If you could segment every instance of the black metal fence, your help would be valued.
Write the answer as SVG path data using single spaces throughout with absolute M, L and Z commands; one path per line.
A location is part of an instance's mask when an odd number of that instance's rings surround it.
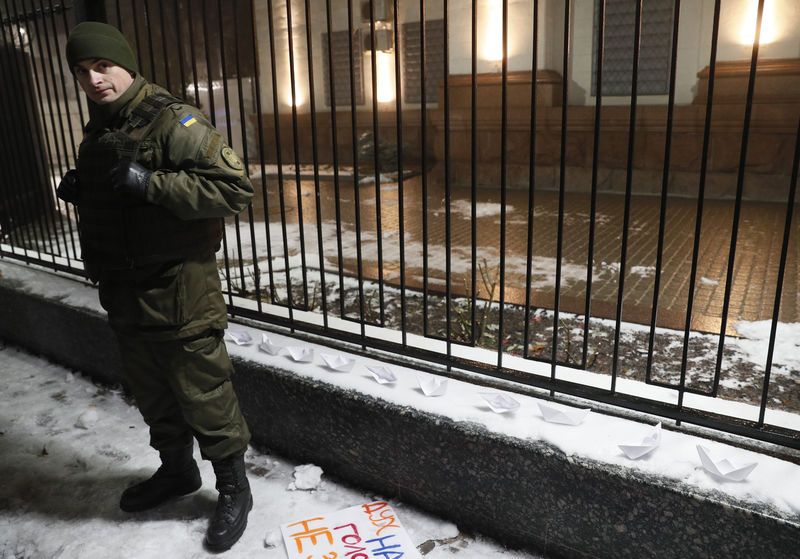
M 3 134 L 0 138 L 0 222 L 3 257 L 82 275 L 75 210 L 54 197 L 54 186 L 75 161 L 87 108 L 63 58 L 67 31 L 81 18 L 101 19 L 118 26 L 136 47 L 142 74 L 201 107 L 243 157 L 258 194 L 247 212 L 227 223 L 220 268 L 232 314 L 404 359 L 415 358 L 450 372 L 471 371 L 556 393 L 569 394 L 800 448 L 797 346 L 798 285 L 797 174 L 800 158 L 800 100 L 759 98 L 758 80 L 771 78 L 759 58 L 759 31 L 737 76 L 745 84 L 733 103 L 715 88 L 735 70 L 718 70 L 721 0 L 707 2 L 714 14 L 700 30 L 708 62 L 693 102 L 680 93 L 679 50 L 684 1 L 607 0 L 592 2 L 466 2 L 386 0 L 203 0 L 75 2 L 0 0 Z M 761 325 L 744 341 L 760 340 L 764 353 L 747 362 L 739 325 Z M 779 162 L 768 170 L 749 153 L 754 133 L 761 152 L 774 144 Z M 481 54 L 492 25 L 500 57 Z M 719 167 L 720 145 L 738 163 L 725 170 Z M 592 65 L 582 86 L 577 70 L 580 60 Z M 753 28 L 759 30 L 765 2 L 760 0 Z

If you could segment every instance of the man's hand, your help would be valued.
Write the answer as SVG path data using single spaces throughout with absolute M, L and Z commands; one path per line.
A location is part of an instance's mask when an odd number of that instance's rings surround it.
M 149 181 L 152 171 L 150 171 L 138 163 L 127 160 L 122 160 L 111 171 L 111 180 L 113 189 L 117 192 L 129 195 L 142 200 L 146 199 L 147 190 Z
M 75 169 L 70 169 L 64 176 L 57 187 L 56 192 L 58 198 L 68 203 L 77 204 L 78 200 L 79 180 L 78 171 Z

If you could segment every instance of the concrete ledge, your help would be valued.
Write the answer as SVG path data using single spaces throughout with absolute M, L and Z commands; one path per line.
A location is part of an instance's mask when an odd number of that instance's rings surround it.
M 105 314 L 97 301 L 96 289 L 78 281 L 58 276 L 33 268 L 8 264 L 8 261 L 0 261 L 0 338 L 87 374 L 98 381 L 110 384 L 119 383 L 121 376 L 121 360 L 114 334 L 108 324 Z M 48 293 L 42 293 L 30 287 L 43 280 L 48 284 Z M 75 297 L 75 291 L 86 291 L 86 298 Z M 10 266 L 15 267 L 10 275 Z
M 302 373 L 286 359 L 266 364 L 234 349 L 235 385 L 256 444 L 299 461 L 314 462 L 331 475 L 387 496 L 395 496 L 479 532 L 518 546 L 562 557 L 681 557 L 767 558 L 796 556 L 800 532 L 800 514 L 786 513 L 769 504 L 748 501 L 719 490 L 708 490 L 641 470 L 568 453 L 546 440 L 508 436 L 476 421 L 465 421 L 393 401 Z M 35 294 L 19 274 L 35 273 L 29 268 L 6 275 L 7 260 L 0 263 L 5 276 L 0 281 L 0 337 L 107 382 L 119 382 L 120 364 L 113 337 L 101 311 L 73 304 L 68 297 Z M 53 282 L 79 283 L 54 276 Z

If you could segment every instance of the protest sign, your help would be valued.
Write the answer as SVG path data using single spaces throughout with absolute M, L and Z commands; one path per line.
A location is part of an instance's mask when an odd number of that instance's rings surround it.
M 333 513 L 313 515 L 299 521 L 282 525 L 281 530 L 289 559 L 421 559 L 419 553 L 400 523 L 398 518 L 387 502 L 375 502 L 348 508 Z

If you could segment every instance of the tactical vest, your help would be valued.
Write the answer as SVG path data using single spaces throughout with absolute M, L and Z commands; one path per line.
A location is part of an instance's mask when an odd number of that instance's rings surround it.
M 165 93 L 156 92 L 145 97 L 121 125 L 107 128 L 86 138 L 79 148 L 79 227 L 83 258 L 90 276 L 96 276 L 100 270 L 124 270 L 151 264 L 180 260 L 218 250 L 222 236 L 222 219 L 182 220 L 163 207 L 114 192 L 111 183 L 111 171 L 118 162 L 124 159 L 135 161 L 153 170 L 154 146 L 148 139 L 148 134 L 159 118 L 169 106 L 181 101 Z

